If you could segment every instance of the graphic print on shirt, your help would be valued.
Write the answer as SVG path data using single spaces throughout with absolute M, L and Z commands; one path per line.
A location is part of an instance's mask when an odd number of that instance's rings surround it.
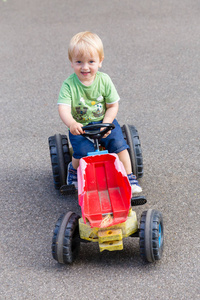
M 100 103 L 96 104 L 95 104 L 94 108 L 96 109 L 92 112 L 94 116 L 95 117 L 100 117 L 104 115 L 104 108 L 102 104 Z
M 77 121 L 87 122 L 91 122 L 96 118 L 101 118 L 105 113 L 105 106 L 104 99 L 102 95 L 100 95 L 96 100 L 92 100 L 92 101 L 85 99 L 82 97 L 80 98 L 78 106 L 75 107 L 75 112 L 76 110 L 75 116 L 74 116 Z

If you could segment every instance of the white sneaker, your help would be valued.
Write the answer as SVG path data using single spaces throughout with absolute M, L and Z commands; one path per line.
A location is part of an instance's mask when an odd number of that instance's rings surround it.
M 140 186 L 133 184 L 135 185 L 131 185 L 132 193 L 133 194 L 137 193 L 141 193 L 142 192 L 142 188 Z
M 132 194 L 139 193 L 143 192 L 142 191 L 142 189 L 139 184 L 137 178 L 136 180 L 136 176 L 132 173 L 127 175 L 131 186 L 132 192 Z

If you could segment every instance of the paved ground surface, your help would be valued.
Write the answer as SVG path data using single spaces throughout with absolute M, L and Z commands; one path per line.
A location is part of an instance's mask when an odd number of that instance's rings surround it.
M 27 0 L 0 0 L 1 76 L 1 189 L 0 248 L 1 266 L 0 299 L 176 299 L 199 299 L 199 199 L 199 179 L 200 83 L 200 6 L 198 1 L 189 0 L 175 1 L 142 1 L 114 0 L 109 1 Z M 82 30 L 90 30 L 99 34 L 104 42 L 105 50 L 105 59 L 102 70 L 111 76 L 121 96 L 119 122 L 133 124 L 138 128 L 142 145 L 145 168 L 145 172 L 141 184 L 149 202 L 144 207 L 136 209 L 138 216 L 147 208 L 155 208 L 163 212 L 165 225 L 165 251 L 162 261 L 154 264 L 144 264 L 140 258 L 138 240 L 129 238 L 125 240 L 124 250 L 120 252 L 99 253 L 97 244 L 82 244 L 79 259 L 71 266 L 62 266 L 51 258 L 51 237 L 55 223 L 60 214 L 68 210 L 80 212 L 76 198 L 59 196 L 54 189 L 47 140 L 50 135 L 67 132 L 59 119 L 56 104 L 57 98 L 62 81 L 73 71 L 67 61 L 67 45 L 72 35 Z

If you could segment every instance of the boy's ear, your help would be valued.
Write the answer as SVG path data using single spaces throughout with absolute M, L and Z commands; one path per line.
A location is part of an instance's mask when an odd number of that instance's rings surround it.
M 102 63 L 104 59 L 104 57 L 102 57 L 100 63 L 99 64 L 99 68 L 103 67 L 102 66 Z

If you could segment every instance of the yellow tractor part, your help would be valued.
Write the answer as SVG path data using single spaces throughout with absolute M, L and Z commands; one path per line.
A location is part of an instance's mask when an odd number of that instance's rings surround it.
M 89 222 L 84 223 L 83 218 L 79 218 L 79 230 L 80 238 L 86 240 L 93 242 L 98 242 L 99 244 L 100 252 L 104 250 L 114 251 L 117 250 L 122 250 L 123 248 L 123 238 L 127 237 L 133 234 L 138 231 L 138 224 L 136 214 L 132 209 L 131 210 L 130 208 L 128 217 L 126 221 L 122 223 L 108 227 L 104 228 L 96 228 L 98 227 L 91 228 Z

